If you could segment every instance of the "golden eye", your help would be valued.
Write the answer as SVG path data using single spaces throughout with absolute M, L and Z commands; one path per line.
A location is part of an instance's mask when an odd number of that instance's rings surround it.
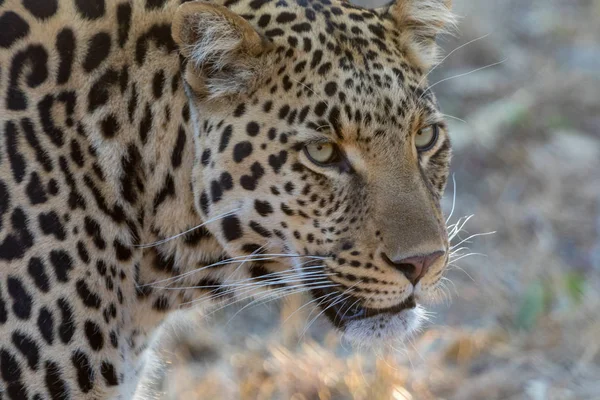
M 338 151 L 336 146 L 332 143 L 324 142 L 326 143 L 317 143 L 307 144 L 304 149 L 307 156 L 310 160 L 316 164 L 320 165 L 325 164 L 329 164 L 337 160 Z
M 419 152 L 430 150 L 435 144 L 438 138 L 439 134 L 439 128 L 437 124 L 433 124 L 418 131 L 415 137 L 415 146 Z

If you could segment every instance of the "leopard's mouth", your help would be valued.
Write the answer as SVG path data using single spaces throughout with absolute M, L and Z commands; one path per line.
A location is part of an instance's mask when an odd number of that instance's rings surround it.
M 407 309 L 414 309 L 417 305 L 413 294 L 400 303 L 391 307 L 383 308 L 375 308 L 363 307 L 361 299 L 351 296 L 340 297 L 343 293 L 335 288 L 328 288 L 322 289 L 318 288 L 311 291 L 315 299 L 324 299 L 318 302 L 320 307 L 331 322 L 335 326 L 339 329 L 344 329 L 349 322 L 365 319 L 383 314 L 396 315 Z

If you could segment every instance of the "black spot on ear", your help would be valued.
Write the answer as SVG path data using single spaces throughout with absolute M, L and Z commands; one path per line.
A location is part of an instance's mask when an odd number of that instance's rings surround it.
M 75 0 L 76 7 L 81 16 L 87 19 L 92 20 L 97 19 L 105 15 L 105 4 L 104 0 Z
M 240 163 L 240 162 L 251 154 L 253 150 L 252 145 L 249 141 L 242 141 L 244 142 L 237 143 L 234 148 L 233 153 L 233 158 L 236 163 Z
M 242 230 L 239 218 L 235 215 L 226 216 L 222 221 L 221 225 L 223 230 L 223 235 L 227 241 L 232 241 L 238 239 L 242 237 Z
M 0 30 L 0 48 L 9 48 L 16 41 L 25 37 L 29 34 L 29 26 L 26 21 L 13 11 L 8 11 L 0 16 L 0 26 L 5 27 Z

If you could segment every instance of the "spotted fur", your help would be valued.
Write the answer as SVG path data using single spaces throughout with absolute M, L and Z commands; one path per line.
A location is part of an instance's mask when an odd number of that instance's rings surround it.
M 434 292 L 447 262 L 448 242 L 439 202 L 447 179 L 451 144 L 433 95 L 427 88 L 426 75 L 436 58 L 435 36 L 453 22 L 447 4 L 441 0 L 402 0 L 373 11 L 335 0 L 216 0 L 210 3 L 173 0 L 0 0 L 0 399 L 131 398 L 148 338 L 169 312 L 185 305 L 245 296 L 256 289 L 310 291 L 330 320 L 351 338 L 365 342 L 407 335 L 419 325 L 421 300 Z M 305 150 L 307 144 L 326 141 L 337 145 L 340 159 L 327 167 L 310 161 Z M 396 261 L 437 251 L 442 254 L 418 280 L 408 279 L 410 266 Z M 439 137 L 433 148 L 418 152 L 413 141 L 420 128 L 439 125 Z

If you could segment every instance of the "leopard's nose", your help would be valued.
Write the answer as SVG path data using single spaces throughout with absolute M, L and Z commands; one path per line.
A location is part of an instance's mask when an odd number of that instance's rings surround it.
M 438 258 L 444 255 L 444 251 L 436 251 L 427 255 L 414 256 L 406 258 L 395 260 L 390 259 L 386 254 L 382 252 L 382 257 L 386 263 L 399 271 L 406 276 L 407 279 L 415 286 L 427 273 L 431 265 L 433 265 Z

